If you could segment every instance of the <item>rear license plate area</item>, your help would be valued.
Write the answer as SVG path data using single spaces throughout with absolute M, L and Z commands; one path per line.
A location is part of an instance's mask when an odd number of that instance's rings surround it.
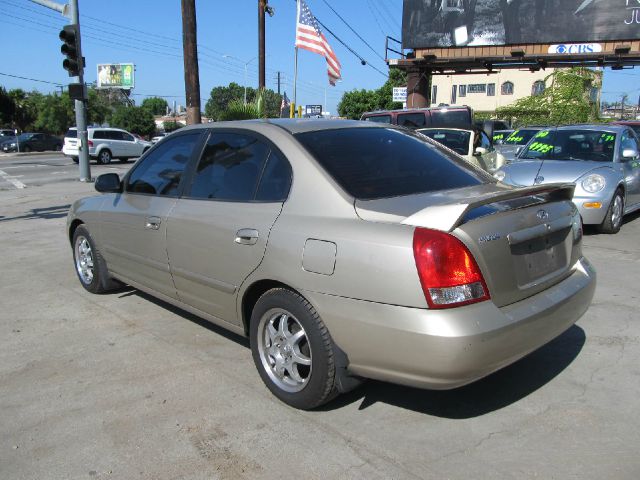
M 567 244 L 568 238 L 568 228 L 556 232 L 511 246 L 511 250 L 518 286 L 522 288 L 527 288 L 533 283 L 562 273 L 568 266 L 569 253 Z

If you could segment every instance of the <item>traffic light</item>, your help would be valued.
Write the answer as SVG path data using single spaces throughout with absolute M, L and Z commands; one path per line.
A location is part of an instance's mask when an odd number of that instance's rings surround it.
M 80 56 L 78 25 L 72 24 L 70 25 L 65 25 L 61 31 L 60 30 L 59 38 L 64 42 L 61 47 L 61 53 L 67 57 L 63 62 L 63 68 L 68 71 L 69 76 L 72 77 L 78 76 L 82 67 L 82 60 Z

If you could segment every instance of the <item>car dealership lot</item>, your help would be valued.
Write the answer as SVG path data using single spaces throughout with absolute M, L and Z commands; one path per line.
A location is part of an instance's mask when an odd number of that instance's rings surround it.
M 130 288 L 100 297 L 86 293 L 76 278 L 64 229 L 66 210 L 73 201 L 92 192 L 93 185 L 76 182 L 78 166 L 62 156 L 0 157 L 0 169 L 27 186 L 19 189 L 0 176 L 0 272 L 0 478 L 219 478 L 223 479 L 292 477 L 299 478 L 599 478 L 639 478 L 637 413 L 640 409 L 640 321 L 636 313 L 640 304 L 640 216 L 629 218 L 618 235 L 586 235 L 583 250 L 599 272 L 595 301 L 585 316 L 562 336 L 521 361 L 475 384 L 449 392 L 429 392 L 371 381 L 318 411 L 302 412 L 285 406 L 269 393 L 256 373 L 246 341 Z M 130 165 L 92 166 L 92 173 L 127 170 Z

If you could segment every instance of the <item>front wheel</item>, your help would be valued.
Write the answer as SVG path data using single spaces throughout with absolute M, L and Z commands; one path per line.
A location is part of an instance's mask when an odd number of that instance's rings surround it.
M 599 228 L 600 233 L 613 234 L 618 233 L 621 227 L 624 213 L 624 197 L 621 190 L 617 190 L 614 195 L 609 205 L 605 218 Z
M 297 293 L 290 290 L 280 288 L 268 291 L 256 303 L 251 317 L 250 336 L 253 359 L 263 381 L 272 393 L 281 400 L 293 407 L 306 410 L 315 408 L 331 400 L 337 394 L 335 358 L 332 341 L 328 331 L 322 320 L 309 302 Z
M 98 156 L 98 163 L 103 164 L 107 164 L 111 163 L 112 156 L 110 151 L 106 149 L 102 149 L 104 150 L 101 150 Z
M 77 164 L 79 164 L 79 157 L 72 157 L 72 161 Z
M 81 284 L 87 291 L 97 294 L 104 293 L 117 287 L 118 283 L 110 278 L 105 262 L 97 248 L 88 230 L 84 225 L 79 225 L 75 231 L 73 237 L 73 255 L 76 272 Z

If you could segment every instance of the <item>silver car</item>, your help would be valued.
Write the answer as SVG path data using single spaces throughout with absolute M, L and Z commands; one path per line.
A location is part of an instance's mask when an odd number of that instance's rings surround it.
M 500 142 L 496 144 L 496 149 L 504 158 L 506 163 L 510 163 L 516 160 L 517 155 L 530 140 L 538 133 L 547 127 L 530 126 L 532 127 L 525 127 L 514 130 Z
M 634 132 L 628 126 L 616 125 L 580 125 L 545 129 L 536 134 L 518 156 L 516 162 L 506 166 L 495 174 L 496 178 L 509 185 L 522 186 L 561 182 L 573 182 L 576 186 L 573 201 L 577 206 L 585 224 L 594 224 L 602 233 L 617 233 L 622 225 L 623 216 L 640 208 L 640 145 Z
M 467 384 L 512 363 L 565 331 L 586 311 L 594 294 L 596 275 L 581 249 L 582 230 L 579 215 L 571 200 L 573 185 L 537 186 L 519 189 L 499 184 L 489 174 L 469 165 L 456 155 L 420 135 L 398 127 L 367 122 L 286 119 L 219 123 L 187 127 L 157 143 L 121 180 L 115 172 L 99 176 L 95 186 L 102 195 L 76 201 L 68 213 L 68 233 L 78 277 L 85 290 L 99 294 L 126 283 L 250 339 L 254 362 L 266 386 L 281 400 L 297 408 L 311 409 L 356 386 L 364 377 L 424 388 L 448 389 Z

